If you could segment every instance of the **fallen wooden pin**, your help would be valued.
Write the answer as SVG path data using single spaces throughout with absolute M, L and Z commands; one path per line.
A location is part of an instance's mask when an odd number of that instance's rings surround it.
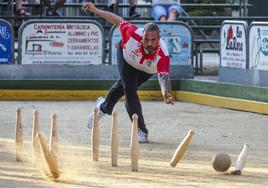
M 41 152 L 44 160 L 46 164 L 47 165 L 52 177 L 54 178 L 58 178 L 59 177 L 59 173 L 58 169 L 57 162 L 54 155 L 53 154 L 49 149 L 49 148 L 45 141 L 44 137 L 41 133 L 37 133 L 36 137 L 40 147 L 41 148 Z

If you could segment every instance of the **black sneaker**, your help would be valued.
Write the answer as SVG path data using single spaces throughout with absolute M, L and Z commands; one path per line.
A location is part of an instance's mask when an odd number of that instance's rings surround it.
M 131 6 L 129 9 L 129 17 L 132 18 L 136 18 L 140 16 L 140 14 L 136 12 L 136 6 Z
M 106 11 L 110 12 L 114 12 L 114 4 L 113 4 L 109 6 L 107 6 Z
M 136 12 L 133 13 L 128 16 L 131 18 L 135 18 L 140 17 L 140 14 Z
M 231 175 L 241 175 L 241 171 L 239 170 L 235 170 L 231 172 Z

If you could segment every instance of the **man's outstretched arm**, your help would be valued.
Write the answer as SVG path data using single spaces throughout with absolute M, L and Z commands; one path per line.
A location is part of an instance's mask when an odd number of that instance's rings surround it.
M 121 21 L 124 19 L 119 16 L 113 13 L 99 9 L 97 7 L 96 8 L 94 4 L 90 2 L 85 2 L 87 3 L 84 3 L 82 7 L 84 11 L 93 13 L 98 15 L 106 20 L 111 23 L 117 26 L 119 26 Z
M 171 94 L 171 84 L 169 76 L 169 74 L 163 73 L 158 73 L 159 85 L 160 83 L 161 90 L 164 100 L 167 104 L 174 104 L 174 99 Z

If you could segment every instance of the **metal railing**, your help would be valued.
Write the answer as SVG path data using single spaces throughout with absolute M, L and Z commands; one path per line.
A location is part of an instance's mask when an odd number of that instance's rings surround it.
M 249 22 L 254 21 L 268 21 L 268 17 L 250 17 L 245 14 L 248 11 L 244 11 L 251 5 L 244 2 L 244 0 L 240 0 L 240 3 L 211 4 L 191 3 L 184 3 L 180 5 L 186 10 L 198 8 L 228 8 L 234 10 L 239 11 L 240 17 L 224 16 L 191 16 L 186 13 L 177 19 L 182 21 L 187 22 L 193 31 L 193 41 L 194 47 L 193 54 L 193 58 L 195 58 L 195 63 L 194 65 L 196 73 L 202 73 L 203 67 L 203 63 L 202 59 L 203 53 L 209 52 L 218 53 L 219 55 L 219 43 L 220 39 L 219 32 L 220 34 L 221 23 L 225 20 L 245 20 Z M 10 11 L 10 15 L 1 15 L 0 19 L 1 18 L 11 22 L 15 29 L 15 36 L 17 36 L 17 32 L 20 25 L 25 21 L 31 19 L 93 19 L 101 22 L 105 30 L 106 37 L 107 36 L 112 25 L 108 23 L 100 17 L 93 14 L 84 14 L 79 10 L 83 3 L 65 3 L 62 8 L 64 9 L 67 8 L 76 9 L 79 14 L 72 16 L 64 16 L 60 17 L 56 16 L 46 16 L 44 11 L 40 11 L 40 13 L 29 17 L 24 17 L 15 15 L 14 11 Z M 0 9 L 3 5 L 10 8 L 7 10 L 14 10 L 15 2 L 11 0 L 5 3 L 0 3 Z M 147 12 L 150 12 L 151 6 L 150 4 L 145 4 L 141 5 L 138 5 L 137 10 L 147 9 Z M 39 8 L 39 10 L 45 9 L 40 4 L 30 3 L 25 5 L 26 6 L 34 8 Z M 153 20 L 149 14 L 137 18 L 137 20 L 144 20 L 151 21 Z M 100 8 L 104 9 L 108 5 L 105 3 L 96 3 L 95 5 Z M 122 9 L 127 9 L 130 5 L 121 3 L 117 6 Z M 210 34 L 211 31 L 215 31 L 219 34 L 213 37 Z M 205 21 L 209 24 L 200 24 L 199 21 Z M 128 17 L 124 17 L 125 19 L 129 19 Z M 107 44 L 110 41 L 106 40 Z M 105 51 L 108 53 L 108 50 Z

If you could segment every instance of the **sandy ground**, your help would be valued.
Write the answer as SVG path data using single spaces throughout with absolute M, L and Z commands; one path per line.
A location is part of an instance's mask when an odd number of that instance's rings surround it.
M 246 112 L 236 111 L 188 103 L 178 102 L 172 106 L 167 105 L 162 102 L 150 101 L 143 101 L 144 116 L 149 130 L 150 144 L 140 144 L 139 172 L 131 172 L 130 146 L 131 123 L 125 110 L 123 102 L 119 102 L 115 110 L 119 113 L 118 122 L 120 144 L 119 153 L 118 167 L 111 167 L 110 152 L 110 135 L 111 117 L 105 117 L 100 122 L 100 155 L 98 163 L 91 160 L 90 137 L 91 133 L 86 127 L 87 115 L 94 105 L 94 101 L 68 102 L 1 101 L 0 108 L 0 187 L 109 187 L 214 187 L 268 187 L 268 116 Z M 56 180 L 48 179 L 39 166 L 44 163 L 41 157 L 38 165 L 33 166 L 31 160 L 31 149 L 32 115 L 35 108 L 40 112 L 40 128 L 48 143 L 50 128 L 50 115 L 54 112 L 58 115 L 59 153 L 59 163 L 60 177 Z M 228 175 L 214 171 L 211 165 L 211 159 L 215 153 L 222 152 L 228 153 L 232 160 L 232 167 L 226 172 L 230 173 L 234 168 L 235 161 L 245 143 L 249 143 L 250 147 L 248 161 L 241 176 Z M 17 107 L 23 107 L 22 116 L 24 147 L 24 162 L 15 162 L 15 146 L 14 141 L 15 131 L 15 116 Z M 168 165 L 175 150 L 190 129 L 196 130 L 186 154 L 174 169 Z

